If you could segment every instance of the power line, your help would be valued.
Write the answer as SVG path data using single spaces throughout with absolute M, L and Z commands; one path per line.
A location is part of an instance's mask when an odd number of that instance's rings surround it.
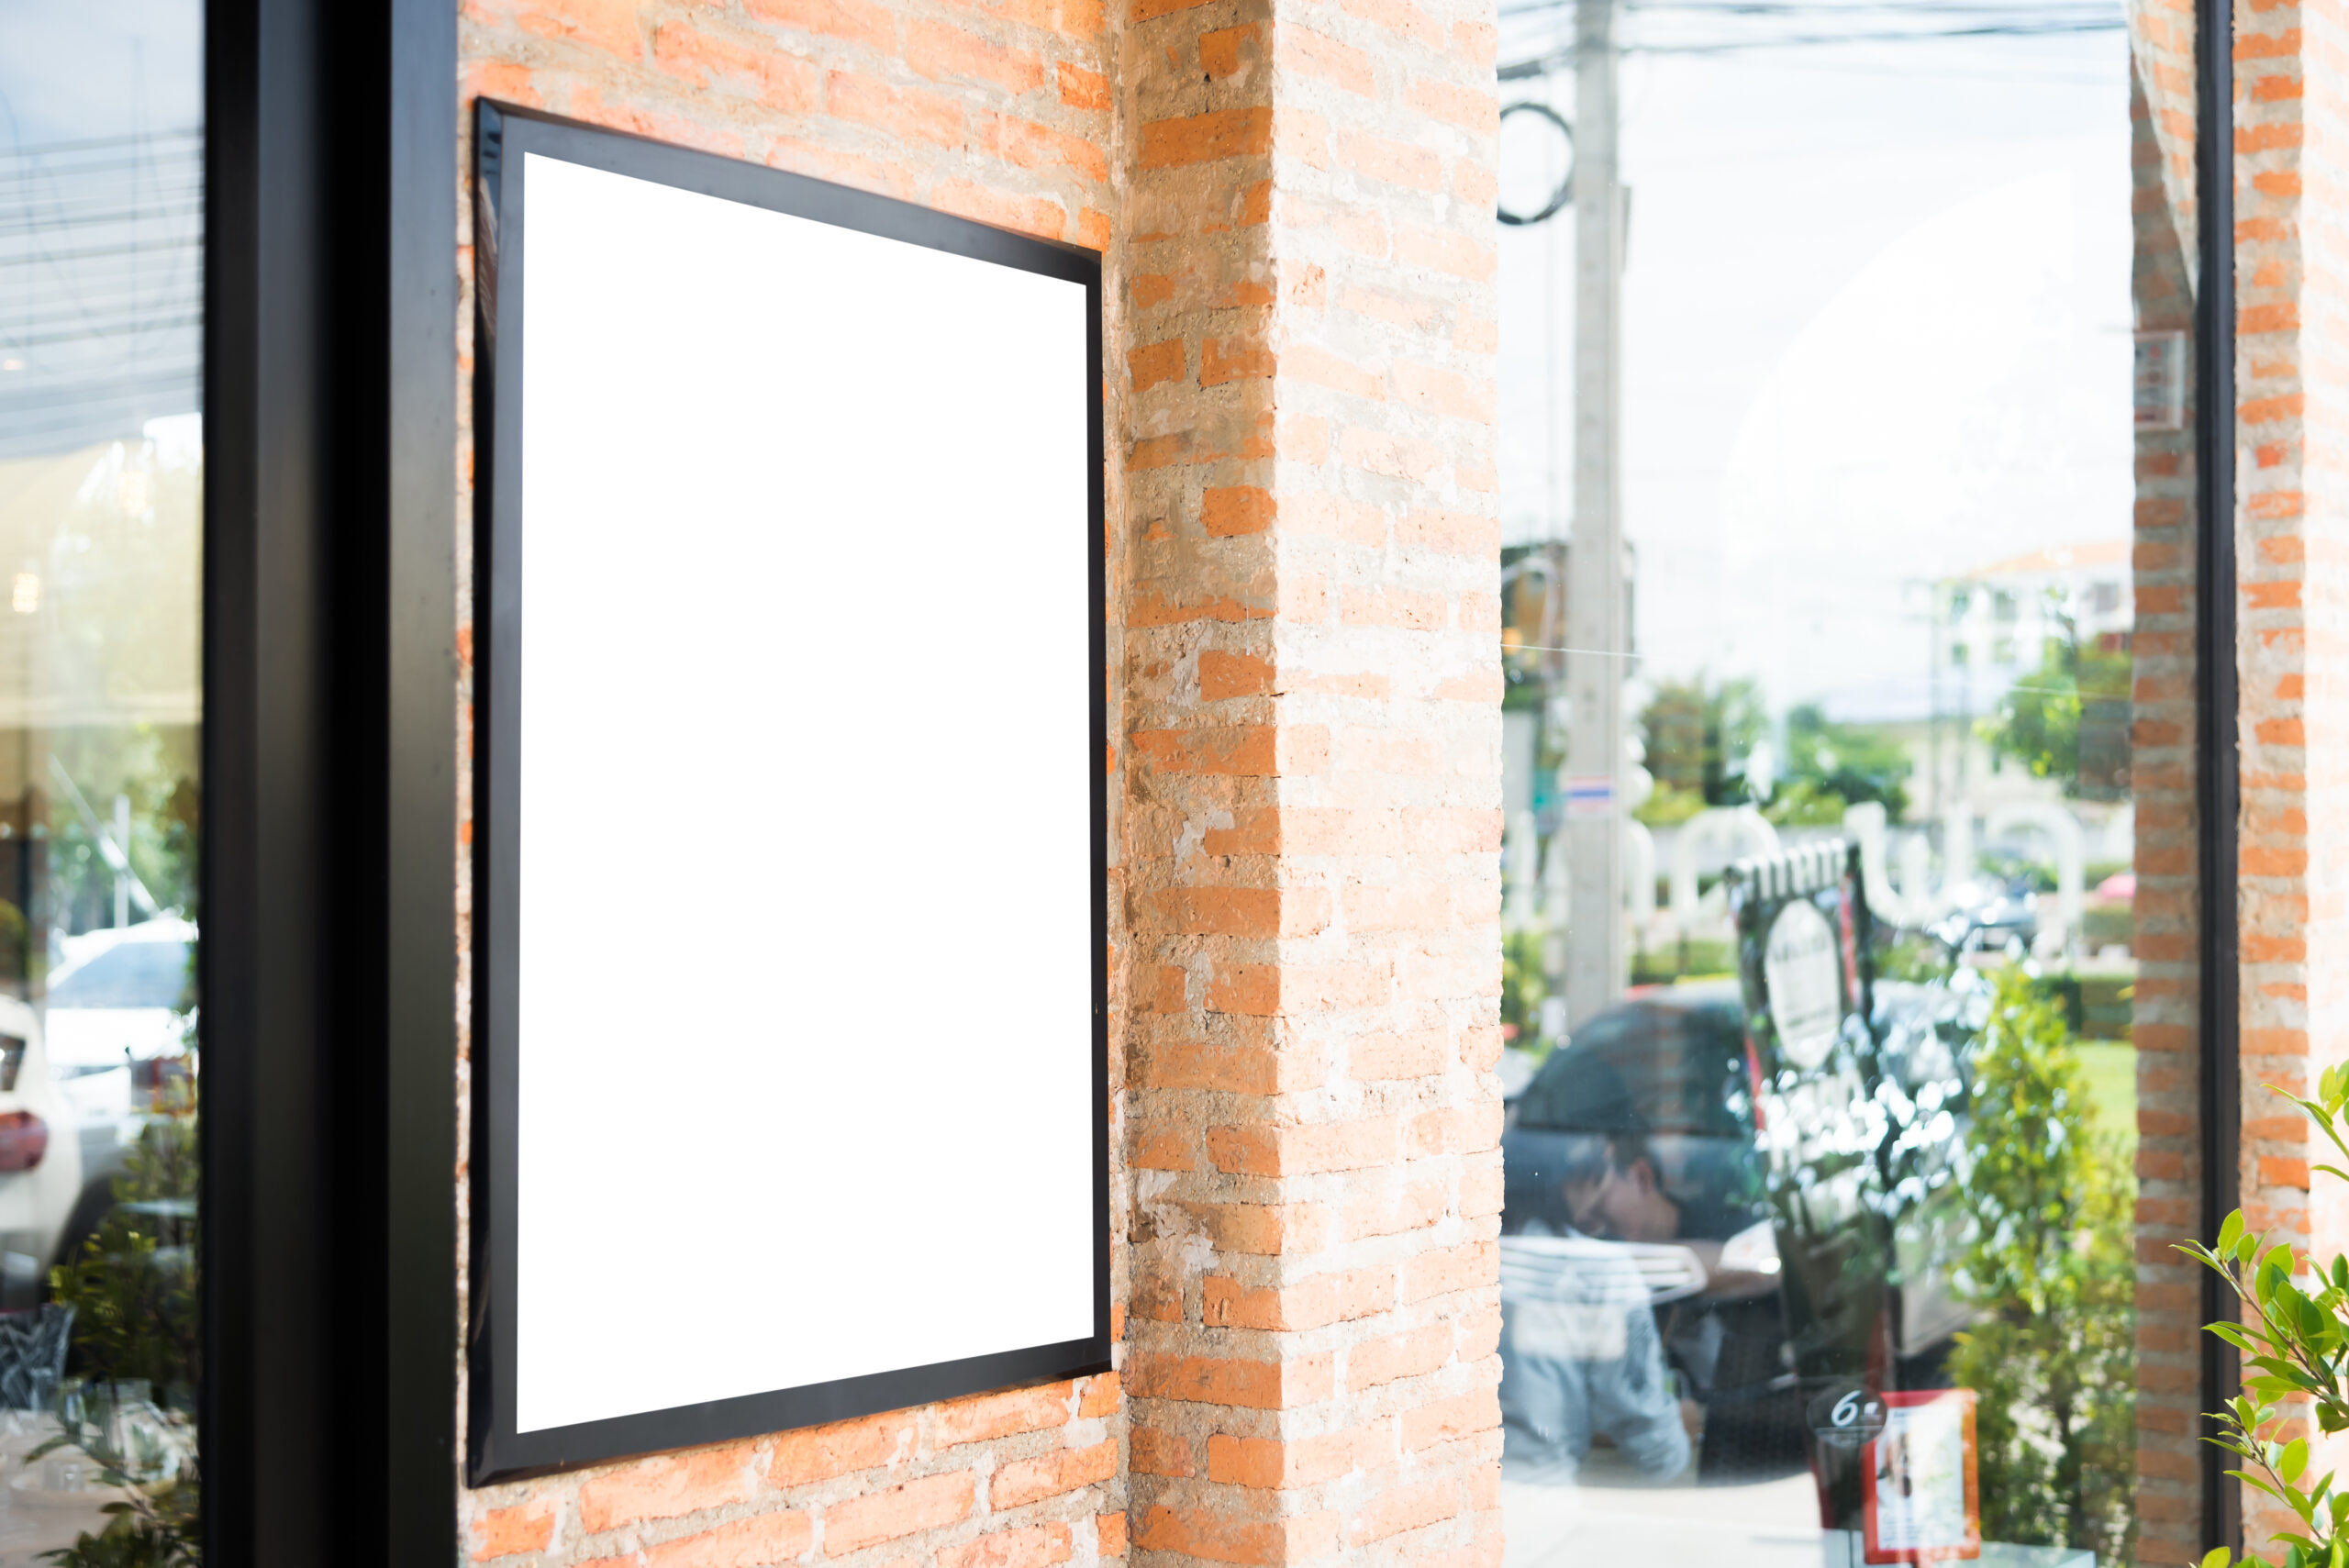
M 2066 36 L 2123 29 L 2126 21 L 2114 14 L 2106 18 L 2028 24 L 2003 23 L 1975 28 L 1786 36 L 1740 40 L 1709 40 L 1683 43 L 1629 43 L 1619 47 L 1620 53 L 1698 56 L 1778 49 L 1988 38 Z M 1569 44 L 1541 56 L 1500 67 L 1498 79 L 1509 81 L 1545 75 L 1572 65 L 1575 53 Z M 1572 0 L 1538 0 L 1538 4 L 1508 15 L 1522 15 L 1561 9 Z

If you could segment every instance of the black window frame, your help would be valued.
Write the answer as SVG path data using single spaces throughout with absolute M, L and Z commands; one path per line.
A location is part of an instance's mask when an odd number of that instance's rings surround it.
M 2240 989 L 2237 884 L 2241 810 L 2237 669 L 2236 475 L 2233 69 L 2235 13 L 2231 0 L 2196 0 L 2198 288 L 2193 315 L 2197 541 L 2196 649 L 2199 1006 L 2200 1240 L 2213 1243 L 2219 1224 L 2240 1202 Z M 2227 1455 L 2207 1440 L 2199 1447 L 2203 1548 L 2242 1551 L 2241 1492 L 2227 1475 Z M 2236 1352 L 2211 1334 L 2200 1334 L 2200 1438 L 2214 1439 L 2221 1431 L 2215 1415 L 2239 1390 Z M 2199 1305 L 2203 1322 L 2232 1319 L 2237 1309 L 2216 1273 L 2202 1272 Z
M 324 1562 L 446 1564 L 458 1551 L 456 860 L 457 27 L 448 0 L 206 0 L 204 717 L 201 915 L 204 1383 L 200 1395 L 206 1562 L 279 1568 Z

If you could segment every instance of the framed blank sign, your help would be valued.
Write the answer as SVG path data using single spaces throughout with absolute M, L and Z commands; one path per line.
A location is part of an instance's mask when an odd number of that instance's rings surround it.
M 474 1251 L 470 1472 L 476 1481 L 823 1421 L 1109 1364 L 1099 258 L 842 187 L 487 104 L 478 117 L 479 384 Z

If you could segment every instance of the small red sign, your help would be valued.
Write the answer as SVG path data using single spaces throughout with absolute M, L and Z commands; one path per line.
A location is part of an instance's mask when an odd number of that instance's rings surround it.
M 1887 1409 L 1883 1429 L 1862 1449 L 1865 1562 L 1870 1565 L 1978 1560 L 1981 1550 L 1974 1390 L 1954 1390 L 1887 1392 L 1882 1397 Z

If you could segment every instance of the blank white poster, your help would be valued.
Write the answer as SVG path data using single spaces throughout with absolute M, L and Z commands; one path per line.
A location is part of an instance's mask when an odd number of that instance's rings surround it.
M 1094 1211 L 1089 634 L 1086 295 L 1081 285 L 531 154 L 525 164 L 516 1418 L 522 1432 L 1086 1338 L 1093 1330 Z

